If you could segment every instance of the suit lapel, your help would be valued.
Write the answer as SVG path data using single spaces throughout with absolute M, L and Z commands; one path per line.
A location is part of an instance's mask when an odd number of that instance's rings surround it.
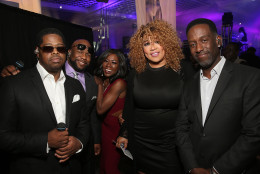
M 202 125 L 202 111 L 201 102 L 200 87 L 200 70 L 195 76 L 194 83 L 195 85 L 193 89 L 195 91 L 193 92 L 195 101 L 194 100 L 195 104 L 196 111 L 198 118 L 200 124 L 201 122 L 201 127 Z
M 57 122 L 53 109 L 51 102 L 46 91 L 42 80 L 37 69 L 36 68 L 36 67 L 32 69 L 32 74 L 31 72 L 32 77 L 32 81 L 35 87 L 38 92 L 38 93 L 40 96 L 42 102 L 43 108 L 44 106 L 49 113 L 51 117 L 55 124 L 57 124 Z
M 71 80 L 67 77 L 69 76 L 66 76 L 66 80 L 64 84 L 65 91 L 66 105 L 66 124 L 68 128 L 69 126 L 70 117 L 71 109 L 71 105 L 73 100 L 73 96 L 72 87 Z
M 230 80 L 231 76 L 230 72 L 231 72 L 233 68 L 231 63 L 227 61 L 226 61 L 221 73 L 220 77 L 219 78 L 213 94 L 209 108 L 207 114 L 205 122 L 205 125 L 208 119 L 209 119 L 210 115 L 212 112 L 215 106 L 222 94 L 228 84 Z

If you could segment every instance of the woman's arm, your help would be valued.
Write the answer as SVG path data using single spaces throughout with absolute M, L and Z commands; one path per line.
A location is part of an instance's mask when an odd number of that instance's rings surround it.
M 119 79 L 114 82 L 113 82 L 112 86 L 109 90 L 107 94 L 104 97 L 103 95 L 104 91 L 103 84 L 99 83 L 98 86 L 98 91 L 97 102 L 96 107 L 98 115 L 99 114 L 103 114 L 109 110 L 116 101 L 118 97 L 122 98 L 125 97 L 126 93 L 126 84 L 124 80 Z

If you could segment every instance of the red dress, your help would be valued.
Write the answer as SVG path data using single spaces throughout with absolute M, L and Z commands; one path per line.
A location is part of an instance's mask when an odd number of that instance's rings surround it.
M 100 170 L 100 174 L 120 174 L 118 167 L 118 165 L 120 158 L 120 149 L 116 148 L 115 142 L 118 136 L 119 131 L 120 129 L 120 125 L 118 119 L 118 117 L 112 116 L 112 114 L 118 111 L 123 109 L 124 105 L 125 98 L 119 98 L 119 96 L 114 104 L 106 114 L 106 116 L 103 121 L 102 124 L 102 134 L 101 153 Z M 105 96 L 112 86 L 117 80 L 122 80 L 126 83 L 123 79 L 118 79 L 108 86 L 103 95 L 104 96 Z

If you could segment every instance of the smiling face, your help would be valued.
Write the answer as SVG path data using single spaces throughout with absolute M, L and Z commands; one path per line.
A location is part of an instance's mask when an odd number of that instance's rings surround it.
M 45 70 L 51 74 L 55 74 L 61 71 L 63 65 L 64 65 L 66 58 L 66 54 L 67 53 L 63 52 L 62 53 L 57 50 L 57 47 L 64 47 L 65 45 L 63 42 L 62 38 L 59 35 L 55 34 L 47 34 L 42 37 L 42 42 L 38 48 L 37 46 L 37 50 L 40 52 L 37 55 L 39 59 L 39 63 L 45 68 Z M 53 51 L 51 52 L 43 52 L 45 51 L 40 48 L 43 48 L 45 46 L 49 46 L 54 47 Z
M 190 28 L 187 34 L 187 37 L 191 53 L 194 59 L 199 63 L 203 70 L 204 69 L 211 69 L 219 62 L 220 58 L 220 52 L 218 46 L 220 41 L 220 37 L 216 34 L 211 32 L 209 26 L 206 24 L 197 24 Z
M 118 72 L 119 68 L 119 60 L 117 56 L 115 55 L 117 54 L 112 54 L 110 55 L 106 58 L 102 64 L 102 66 L 105 78 L 106 77 L 111 77 L 113 76 Z
M 68 58 L 68 62 L 72 67 L 75 70 L 79 72 L 84 72 L 90 63 L 91 59 L 91 55 L 88 51 L 88 47 L 89 49 L 91 47 L 90 43 L 86 40 L 82 39 L 78 40 L 77 40 L 72 44 L 72 48 L 68 51 L 70 55 Z M 79 44 L 81 44 L 86 46 L 87 47 L 83 50 L 79 50 L 77 46 Z
M 155 39 L 151 39 L 151 37 L 144 37 L 143 42 L 143 49 L 145 56 L 148 60 L 149 64 L 152 68 L 158 68 L 164 66 L 166 64 L 166 60 L 164 56 L 165 56 L 165 51 L 158 41 L 157 41 L 155 37 Z

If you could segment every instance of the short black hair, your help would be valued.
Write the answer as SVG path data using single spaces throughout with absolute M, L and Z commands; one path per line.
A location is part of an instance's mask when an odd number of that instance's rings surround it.
M 241 32 L 245 33 L 245 31 L 244 27 L 240 27 L 239 30 L 239 32 Z
M 201 24 L 207 24 L 209 27 L 211 32 L 217 34 L 217 30 L 216 26 L 214 22 L 208 19 L 204 18 L 200 18 L 196 19 L 190 22 L 187 26 L 186 31 L 186 36 L 187 34 L 190 29 L 191 28 L 196 25 Z
M 105 78 L 103 76 L 103 70 L 102 65 L 106 58 L 112 54 L 114 54 L 118 57 L 119 63 L 119 68 L 117 73 L 109 79 L 110 83 L 111 83 L 115 80 L 119 78 L 123 78 L 123 80 L 126 76 L 127 70 L 126 59 L 123 53 L 118 49 L 109 49 L 105 51 L 98 57 L 97 63 L 97 67 L 94 72 L 95 75 L 101 78 Z
M 37 34 L 36 39 L 36 45 L 39 46 L 42 44 L 43 40 L 43 36 L 47 35 L 48 34 L 55 34 L 59 35 L 62 39 L 64 44 L 66 45 L 65 40 L 65 38 L 62 32 L 56 28 L 47 28 L 43 29 Z
M 255 54 L 256 50 L 254 47 L 250 47 L 246 50 L 249 51 L 254 52 Z

